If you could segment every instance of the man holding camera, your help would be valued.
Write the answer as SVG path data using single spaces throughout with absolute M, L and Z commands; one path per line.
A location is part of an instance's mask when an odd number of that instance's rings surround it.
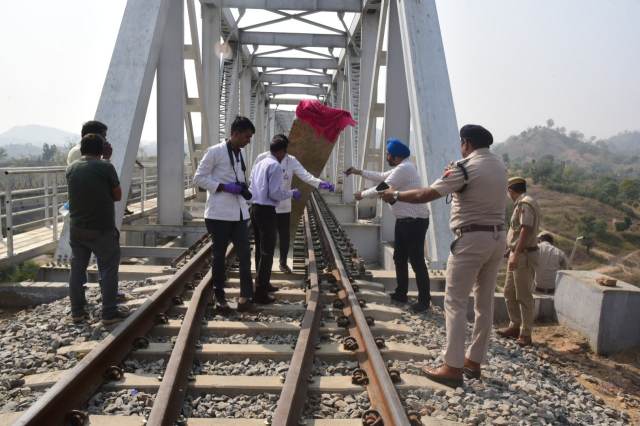
M 424 312 L 428 310 L 430 303 L 430 281 L 424 255 L 424 247 L 426 234 L 429 224 L 429 212 L 426 204 L 411 204 L 400 201 L 392 203 L 391 208 L 396 218 L 394 234 L 394 260 L 397 278 L 397 287 L 391 295 L 392 300 L 401 303 L 407 303 L 408 283 L 408 261 L 410 262 L 415 273 L 418 292 L 418 301 L 410 307 L 415 312 Z M 364 170 L 359 170 L 352 167 L 345 171 L 346 175 L 355 174 L 360 175 L 366 179 L 386 184 L 380 190 L 391 187 L 401 190 L 408 190 L 420 188 L 421 180 L 416 167 L 410 160 L 410 148 L 397 139 L 389 139 L 386 146 L 388 163 L 394 169 L 381 173 Z M 357 201 L 366 198 L 376 198 L 379 189 L 375 187 L 355 194 Z
M 226 276 L 225 256 L 229 241 L 233 242 L 239 263 L 240 279 L 240 296 L 238 300 L 238 311 L 247 311 L 252 309 L 253 285 L 250 266 L 250 250 L 248 230 L 249 213 L 247 200 L 251 199 L 245 176 L 246 168 L 241 149 L 250 143 L 256 128 L 247 117 L 237 116 L 231 126 L 231 134 L 228 140 L 209 148 L 201 160 L 194 177 L 194 183 L 207 191 L 207 200 L 204 214 L 206 227 L 212 238 L 213 250 L 212 270 L 216 308 L 220 310 L 228 310 L 224 287 Z
M 251 175 L 251 185 L 250 189 L 253 195 L 252 201 L 251 216 L 256 242 L 256 251 L 260 252 L 256 266 L 257 275 L 256 280 L 256 293 L 254 299 L 255 303 L 266 304 L 271 303 L 275 300 L 268 293 L 275 290 L 270 281 L 277 231 L 277 219 L 276 208 L 280 202 L 291 199 L 300 200 L 301 194 L 298 189 L 283 189 L 283 170 L 280 163 L 287 155 L 288 138 L 283 133 L 274 136 L 270 145 L 270 155 L 258 162 L 253 168 Z
M 120 256 L 119 233 L 115 226 L 115 215 L 114 202 L 121 200 L 122 193 L 116 169 L 109 163 L 100 159 L 107 144 L 103 134 L 106 134 L 106 125 L 103 131 L 99 134 L 89 133 L 83 137 L 80 144 L 81 157 L 68 166 L 66 172 L 69 198 L 70 244 L 72 250 L 71 271 L 69 281 L 69 292 L 73 322 L 79 323 L 86 319 L 84 285 L 86 281 L 86 271 L 92 253 L 95 254 L 101 278 L 100 287 L 102 298 L 102 321 L 105 326 L 118 322 L 127 316 L 128 312 L 117 308 L 118 274 Z

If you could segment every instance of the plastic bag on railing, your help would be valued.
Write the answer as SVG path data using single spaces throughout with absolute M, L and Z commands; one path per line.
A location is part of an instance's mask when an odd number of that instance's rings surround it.
M 63 217 L 68 215 L 69 213 L 69 203 L 67 200 L 59 209 L 59 214 L 63 216 Z

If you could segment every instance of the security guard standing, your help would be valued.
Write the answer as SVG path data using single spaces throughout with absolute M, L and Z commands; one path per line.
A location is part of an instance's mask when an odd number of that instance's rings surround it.
M 514 203 L 514 208 L 507 237 L 508 259 L 506 284 L 504 290 L 504 294 L 510 320 L 509 327 L 498 331 L 499 336 L 510 338 L 517 338 L 517 343 L 521 346 L 531 346 L 531 335 L 534 317 L 533 282 L 538 261 L 538 252 L 537 237 L 539 230 L 541 215 L 539 206 L 535 199 L 526 193 L 526 180 L 521 177 L 511 177 L 508 182 L 508 194 Z
M 446 272 L 445 307 L 447 343 L 444 353 L 444 364 L 436 369 L 423 369 L 424 374 L 432 380 L 453 387 L 463 385 L 463 375 L 479 379 L 481 372 L 481 363 L 485 361 L 493 319 L 493 304 L 497 273 L 503 256 L 506 242 L 504 219 L 506 200 L 503 192 L 507 186 L 507 173 L 503 162 L 488 149 L 493 142 L 492 134 L 480 125 L 464 125 L 460 131 L 461 152 L 464 159 L 450 165 L 445 171 L 444 175 L 429 187 L 400 192 L 392 188 L 384 192 L 383 199 L 388 202 L 395 200 L 411 203 L 426 203 L 445 196 L 451 197 L 450 227 L 457 237 L 452 244 Z M 475 321 L 470 345 L 465 353 L 465 340 L 467 305 L 472 289 L 474 296 Z

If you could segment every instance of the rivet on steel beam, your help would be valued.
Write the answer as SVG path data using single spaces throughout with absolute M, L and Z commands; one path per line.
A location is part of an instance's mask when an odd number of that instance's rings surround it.
M 374 340 L 378 348 L 381 349 L 386 347 L 386 344 L 384 338 L 380 337 L 376 337 Z
M 349 318 L 343 315 L 337 318 L 337 324 L 338 326 L 343 328 L 347 328 L 350 326 L 350 322 Z
M 367 304 L 366 300 L 362 299 L 358 299 L 358 302 L 361 308 L 365 308 Z
M 399 371 L 397 370 L 389 370 L 389 372 L 388 372 L 391 379 L 392 383 L 397 384 L 401 382 L 401 375 Z
M 351 351 L 355 351 L 358 349 L 358 345 L 357 341 L 354 337 L 350 336 L 344 338 L 342 342 L 343 344 L 343 348 L 346 350 Z
M 375 324 L 375 320 L 374 318 L 370 316 L 366 316 L 365 318 L 368 326 L 374 326 Z
M 358 368 L 353 371 L 352 376 L 352 384 L 363 386 L 365 386 L 369 384 L 369 380 L 367 374 L 363 369 Z
M 362 417 L 362 421 L 363 425 L 368 426 L 383 426 L 384 424 L 382 417 L 378 411 L 374 409 L 369 409 L 363 413 Z

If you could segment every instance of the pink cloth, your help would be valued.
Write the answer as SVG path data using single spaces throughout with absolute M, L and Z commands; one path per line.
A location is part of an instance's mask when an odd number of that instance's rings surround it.
M 302 100 L 298 105 L 296 111 L 296 116 L 301 120 L 311 125 L 314 129 L 331 143 L 335 143 L 339 135 L 345 127 L 349 125 L 354 126 L 357 124 L 348 111 L 337 109 L 329 107 L 316 100 Z

